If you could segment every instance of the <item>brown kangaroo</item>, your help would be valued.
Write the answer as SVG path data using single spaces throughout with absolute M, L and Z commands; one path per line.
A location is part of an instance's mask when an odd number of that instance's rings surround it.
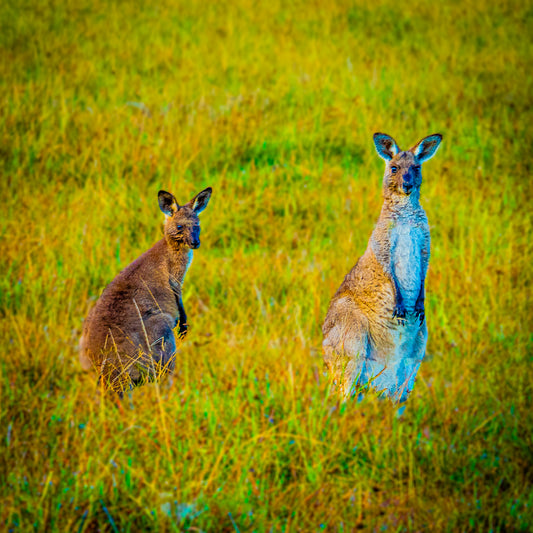
M 173 329 L 179 324 L 179 337 L 183 338 L 188 330 L 187 319 L 182 300 L 182 287 L 185 275 L 193 257 L 193 250 L 200 246 L 200 224 L 198 216 L 206 207 L 213 191 L 210 187 L 202 191 L 185 205 L 180 206 L 173 195 L 165 191 L 158 191 L 159 207 L 165 215 L 164 238 L 123 270 L 105 289 L 85 321 L 80 344 L 80 363 L 85 370 L 95 367 L 104 386 L 122 394 L 124 390 L 142 382 L 159 376 L 174 369 L 176 345 Z
M 429 135 L 407 151 L 402 151 L 391 136 L 376 132 L 374 139 L 376 150 L 386 163 L 383 185 L 383 207 L 366 251 L 348 274 L 332 299 L 322 330 L 324 337 L 323 345 L 324 359 L 336 385 L 345 398 L 354 394 L 357 387 L 368 385 L 397 402 L 405 401 L 413 388 L 415 377 L 425 353 L 427 334 L 425 315 L 425 280 L 430 254 L 430 233 L 426 215 L 419 202 L 422 179 L 421 164 L 433 156 L 443 137 L 439 134 Z

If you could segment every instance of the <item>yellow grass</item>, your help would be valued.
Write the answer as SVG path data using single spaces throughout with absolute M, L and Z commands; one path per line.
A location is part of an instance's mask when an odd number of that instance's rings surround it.
M 2 199 L 0 268 L 0 530 L 35 531 L 528 531 L 532 526 L 533 485 L 532 352 L 532 84 L 531 3 L 518 1 L 306 2 L 54 1 L 3 2 L 0 8 L 0 190 Z M 321 326 L 331 295 L 364 249 L 380 210 L 382 166 L 370 139 L 376 130 L 391 134 L 404 149 L 430 133 L 441 132 L 445 139 L 435 158 L 425 165 L 422 198 L 432 229 L 432 256 L 427 283 L 428 354 L 402 419 L 393 406 L 373 397 L 341 405 L 330 396 L 321 358 Z M 99 395 L 95 378 L 80 371 L 76 350 L 83 318 L 103 289 L 121 269 L 161 238 L 162 215 L 157 206 L 157 190 L 168 189 L 183 203 L 207 185 L 215 189 L 209 206 L 202 215 L 202 242 L 186 279 L 184 299 L 191 327 L 179 350 L 174 378 L 135 390 L 119 409 Z

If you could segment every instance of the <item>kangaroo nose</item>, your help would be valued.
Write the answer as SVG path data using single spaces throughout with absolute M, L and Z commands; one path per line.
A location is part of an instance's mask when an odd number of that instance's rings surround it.
M 409 171 L 404 174 L 403 179 L 403 188 L 405 193 L 410 193 L 414 185 L 414 177 L 410 169 Z
M 200 242 L 198 239 L 196 242 L 196 240 L 192 242 L 191 247 L 194 249 L 196 249 L 200 247 Z
M 409 173 L 407 173 L 403 178 L 403 188 L 405 193 L 408 194 L 410 193 L 413 187 L 413 180 Z

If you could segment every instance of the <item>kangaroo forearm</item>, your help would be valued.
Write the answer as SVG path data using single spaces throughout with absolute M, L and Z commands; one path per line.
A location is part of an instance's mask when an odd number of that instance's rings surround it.
M 180 294 L 180 295 L 176 297 L 177 304 L 178 308 L 178 312 L 179 338 L 184 338 L 187 333 L 188 327 L 186 314 Z
M 418 304 L 420 302 L 423 303 L 425 299 L 425 278 L 422 278 L 421 282 L 418 296 L 417 301 Z
M 186 314 L 181 297 L 181 296 L 176 299 L 177 300 L 178 314 L 178 320 L 180 324 L 186 324 L 187 322 L 187 318 Z
M 395 274 L 394 271 L 391 274 L 392 279 L 396 295 L 396 300 L 399 304 L 403 303 L 403 296 L 402 296 L 400 288 L 399 283 Z
M 425 247 L 422 249 L 421 260 L 421 279 L 419 292 L 417 302 L 420 307 L 420 302 L 423 305 L 425 298 L 425 281 L 427 273 L 429 261 L 429 242 L 427 242 Z

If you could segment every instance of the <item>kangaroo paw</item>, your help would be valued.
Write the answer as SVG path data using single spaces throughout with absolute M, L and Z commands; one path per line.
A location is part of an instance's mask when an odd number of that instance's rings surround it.
M 405 325 L 406 317 L 406 311 L 405 306 L 401 303 L 397 303 L 393 311 L 392 319 L 396 318 L 398 322 L 398 324 L 403 325 Z
M 187 335 L 188 325 L 188 324 L 180 322 L 179 327 L 179 338 L 182 339 Z
M 425 311 L 423 307 L 415 306 L 414 314 L 418 319 L 421 326 L 424 322 L 425 318 Z

